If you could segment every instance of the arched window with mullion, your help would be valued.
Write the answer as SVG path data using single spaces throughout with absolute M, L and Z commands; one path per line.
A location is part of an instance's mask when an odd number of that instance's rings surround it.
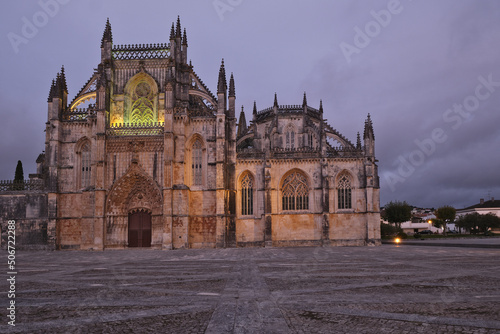
M 287 176 L 283 182 L 282 191 L 282 209 L 285 211 L 301 211 L 309 209 L 309 188 L 307 184 L 307 180 L 305 176 L 299 172 L 293 172 Z
M 350 179 L 347 174 L 343 174 L 339 179 L 338 184 L 338 208 L 341 209 L 351 209 L 352 207 L 352 199 L 351 184 Z
M 192 148 L 192 177 L 193 177 L 192 181 L 193 185 L 201 186 L 202 184 L 202 145 L 199 139 L 197 139 L 193 145 Z
M 91 179 L 91 152 L 90 145 L 87 141 L 81 148 L 81 187 L 86 189 L 89 185 L 90 187 Z
M 244 215 L 253 215 L 253 178 L 247 173 L 243 178 L 241 182 L 241 214 Z

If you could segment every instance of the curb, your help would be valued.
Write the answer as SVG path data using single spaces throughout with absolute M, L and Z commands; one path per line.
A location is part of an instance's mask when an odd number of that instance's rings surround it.
M 392 241 L 386 240 L 382 240 L 382 244 L 402 245 L 423 246 L 429 246 L 450 247 L 473 248 L 495 248 L 500 249 L 500 245 L 490 244 L 473 244 L 453 243 L 441 243 L 435 242 L 429 243 L 423 242 L 407 241 L 403 240 L 399 243 L 397 243 L 391 240 Z

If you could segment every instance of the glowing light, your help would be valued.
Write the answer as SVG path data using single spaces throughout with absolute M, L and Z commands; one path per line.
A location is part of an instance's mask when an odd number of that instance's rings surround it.
M 398 244 L 402 241 L 401 240 L 400 238 L 396 238 L 395 240 L 396 244 Z
M 96 92 L 94 91 L 92 91 L 81 96 L 75 100 L 73 102 L 70 106 L 70 110 L 72 110 L 76 108 L 80 105 L 88 101 L 93 100 L 95 101 L 96 99 Z

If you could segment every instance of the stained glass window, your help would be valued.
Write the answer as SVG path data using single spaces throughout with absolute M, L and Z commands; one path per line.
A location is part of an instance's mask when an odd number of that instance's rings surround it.
M 352 208 L 351 187 L 350 178 L 345 174 L 340 177 L 338 184 L 338 208 L 341 209 L 350 209 Z
M 252 177 L 248 174 L 246 174 L 243 178 L 241 182 L 241 204 L 242 202 L 241 211 L 242 215 L 253 215 L 253 181 Z
M 309 210 L 309 190 L 305 176 L 298 172 L 294 172 L 287 176 L 283 182 L 282 191 L 282 209 L 286 211 L 290 211 Z

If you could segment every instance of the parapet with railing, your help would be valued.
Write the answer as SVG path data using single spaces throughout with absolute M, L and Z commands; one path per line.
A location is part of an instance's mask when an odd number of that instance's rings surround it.
M 87 121 L 88 117 L 96 114 L 96 110 L 95 105 L 89 105 L 89 107 L 87 108 L 77 108 L 65 110 L 62 114 L 62 119 L 63 121 L 72 122 L 80 122 Z
M 109 127 L 106 131 L 106 135 L 111 136 L 151 136 L 162 135 L 164 132 L 164 122 L 154 122 L 152 123 L 124 123 L 114 124 Z
M 0 180 L 0 192 L 15 191 L 40 191 L 45 189 L 45 183 L 43 179 L 32 179 L 28 180 L 19 181 L 9 180 Z
M 158 44 L 141 44 L 123 45 L 119 45 L 113 46 L 112 51 L 112 55 L 113 59 L 118 60 L 129 60 L 152 59 L 166 59 L 170 57 L 170 44 L 164 43 Z

